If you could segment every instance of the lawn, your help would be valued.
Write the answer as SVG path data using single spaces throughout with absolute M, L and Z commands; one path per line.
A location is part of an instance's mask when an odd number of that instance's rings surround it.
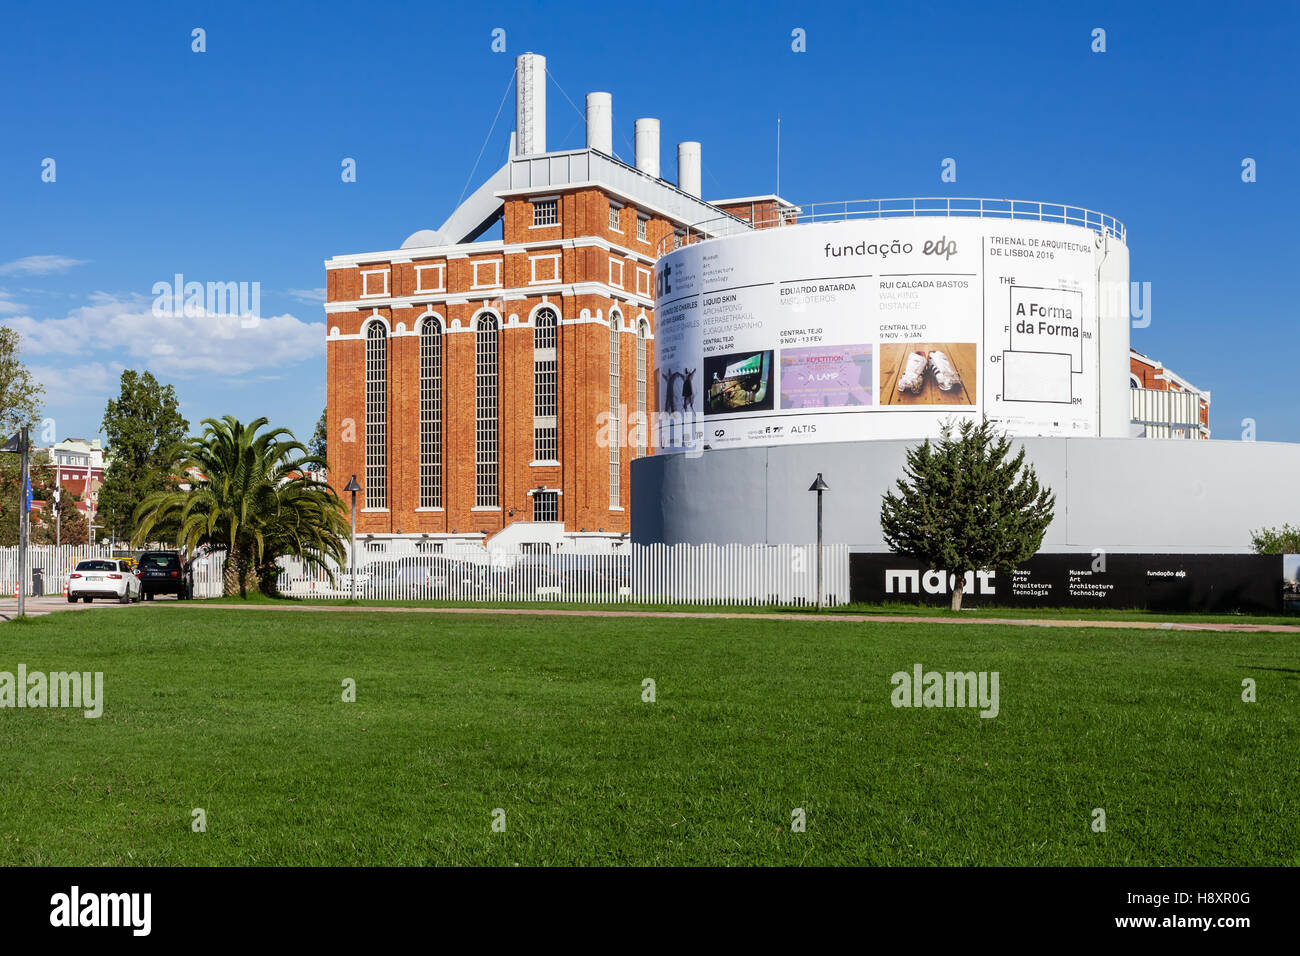
M 32 865 L 177 864 L 867 864 L 1195 865 L 1300 863 L 1300 668 L 1295 635 L 871 623 L 395 615 L 351 611 L 311 615 L 164 605 L 54 615 L 0 627 L 0 669 L 104 671 L 104 716 L 93 720 L 69 710 L 1 709 L 0 863 Z M 918 663 L 931 670 L 999 671 L 1000 714 L 983 720 L 974 709 L 894 709 L 889 675 Z M 1245 677 L 1257 681 L 1257 704 L 1240 700 Z M 191 810 L 206 810 L 207 832 L 191 832 Z M 656 680 L 657 701 L 642 702 L 642 679 Z M 791 832 L 793 809 L 805 810 L 807 832 Z M 344 678 L 356 680 L 356 703 L 341 700 Z M 1105 809 L 1106 832 L 1092 832 L 1093 808 Z M 505 810 L 505 832 L 491 829 L 496 808 Z

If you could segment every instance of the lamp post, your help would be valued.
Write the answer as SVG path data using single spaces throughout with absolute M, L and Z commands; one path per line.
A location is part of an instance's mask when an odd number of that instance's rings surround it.
M 808 490 L 817 494 L 817 527 L 816 550 L 816 604 L 818 612 L 823 609 L 823 559 L 822 552 L 823 530 L 823 492 L 830 489 L 823 479 L 822 474 L 818 473 L 815 480 Z
M 343 490 L 351 493 L 351 552 L 349 569 L 351 581 L 351 600 L 355 602 L 356 598 L 356 508 L 357 493 L 360 489 L 354 473 Z

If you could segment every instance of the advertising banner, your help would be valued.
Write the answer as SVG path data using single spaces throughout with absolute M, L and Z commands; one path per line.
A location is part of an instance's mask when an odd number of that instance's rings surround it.
M 1097 290 L 1099 255 L 1087 228 L 1034 221 L 925 217 L 796 225 L 685 246 L 660 259 L 656 268 L 656 357 L 659 374 L 657 444 L 662 453 L 790 442 L 922 437 L 937 434 L 942 421 L 985 414 L 1016 435 L 1098 436 L 1099 340 Z
M 1041 553 L 1019 566 L 1009 580 L 987 571 L 969 575 L 963 595 L 963 607 L 1056 607 L 1276 613 L 1283 612 L 1284 568 L 1282 555 L 1230 554 L 1077 554 Z M 949 605 L 953 580 L 912 559 L 891 554 L 851 553 L 850 558 L 850 590 L 852 602 L 878 603 L 891 602 Z

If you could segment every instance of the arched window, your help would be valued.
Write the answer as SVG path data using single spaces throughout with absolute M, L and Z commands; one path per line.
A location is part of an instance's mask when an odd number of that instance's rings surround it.
M 557 347 L 558 343 L 558 318 L 553 309 L 543 308 L 536 312 L 534 334 L 534 459 L 540 461 L 558 461 Z
M 620 504 L 620 381 L 619 327 L 621 323 L 621 317 L 618 312 L 612 312 L 610 320 L 609 359 L 609 393 L 610 407 L 608 436 L 609 442 L 610 508 L 617 508 Z
M 636 428 L 636 453 L 638 457 L 645 455 L 647 450 L 648 421 L 647 416 L 647 369 L 649 362 L 647 351 L 649 346 L 648 333 L 648 323 L 643 319 L 637 324 L 636 349 L 636 394 L 638 418 Z
M 436 317 L 430 315 L 424 319 L 420 333 L 420 418 L 419 507 L 433 508 L 442 506 L 442 421 L 443 339 L 441 325 Z
M 498 320 L 492 313 L 483 313 L 478 318 L 475 335 L 476 427 L 476 507 L 496 507 L 499 503 L 498 489 L 499 463 L 498 333 Z
M 387 330 L 381 322 L 375 321 L 368 326 L 366 332 L 365 479 L 365 507 L 370 508 L 387 508 L 386 462 L 387 364 Z

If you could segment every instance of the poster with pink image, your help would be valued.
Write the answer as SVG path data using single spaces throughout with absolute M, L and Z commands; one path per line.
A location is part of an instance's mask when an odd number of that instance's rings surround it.
M 783 349 L 780 360 L 780 407 L 784 409 L 815 408 L 834 408 L 874 405 L 873 347 L 867 344 Z

